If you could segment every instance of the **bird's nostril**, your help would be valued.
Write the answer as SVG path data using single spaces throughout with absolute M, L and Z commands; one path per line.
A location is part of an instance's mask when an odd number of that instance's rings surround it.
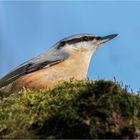
M 96 37 L 96 40 L 100 40 L 102 38 L 100 37 Z

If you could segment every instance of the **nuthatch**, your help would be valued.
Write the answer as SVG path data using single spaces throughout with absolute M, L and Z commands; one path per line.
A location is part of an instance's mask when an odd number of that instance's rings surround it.
M 110 35 L 103 37 L 96 36 L 91 34 L 80 34 L 78 35 L 74 35 L 70 37 L 66 38 L 62 40 L 57 43 L 47 51 L 28 61 L 20 65 L 8 74 L 1 79 L 0 80 L 0 88 L 5 91 L 10 92 L 19 90 L 23 88 L 28 88 L 33 90 L 37 90 L 49 88 L 53 87 L 59 83 L 59 81 L 67 81 L 71 78 L 74 78 L 78 80 L 84 79 L 86 77 L 91 57 L 95 52 L 98 47 L 104 43 L 112 39 L 118 35 L 116 34 Z

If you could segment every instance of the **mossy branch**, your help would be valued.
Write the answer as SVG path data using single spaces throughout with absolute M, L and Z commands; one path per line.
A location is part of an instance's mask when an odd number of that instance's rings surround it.
M 52 90 L 36 92 L 28 90 L 24 90 L 17 93 L 12 93 L 9 97 L 5 97 L 0 99 L 0 138 L 49 138 L 47 139 L 56 138 L 60 138 L 62 139 L 67 138 L 72 139 L 72 138 L 88 139 L 99 138 L 97 139 L 105 138 L 109 139 L 110 138 L 129 138 L 133 139 L 136 138 L 140 138 L 140 97 L 136 95 L 129 93 L 118 84 L 118 83 L 110 81 L 103 81 L 103 80 L 92 82 L 94 81 L 78 81 L 72 80 L 69 82 L 65 82 Z

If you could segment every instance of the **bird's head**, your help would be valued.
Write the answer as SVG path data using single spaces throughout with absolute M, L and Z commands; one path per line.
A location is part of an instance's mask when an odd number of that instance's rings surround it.
M 57 45 L 57 49 L 62 49 L 69 50 L 78 51 L 76 52 L 81 51 L 86 51 L 95 52 L 96 49 L 103 44 L 108 41 L 116 37 L 117 35 L 118 34 L 114 34 L 106 36 L 103 37 L 90 34 L 80 34 L 78 35 L 74 35 L 64 39 L 60 41 Z

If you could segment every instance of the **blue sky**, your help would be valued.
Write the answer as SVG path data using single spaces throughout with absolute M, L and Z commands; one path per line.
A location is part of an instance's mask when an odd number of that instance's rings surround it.
M 97 50 L 96 54 L 93 57 L 89 68 L 88 77 L 91 79 L 99 79 L 112 80 L 115 76 L 117 80 L 125 84 L 130 86 L 134 91 L 138 91 L 140 87 L 140 78 L 139 74 L 140 70 L 140 8 L 140 2 L 136 1 L 120 1 L 116 2 L 110 1 L 96 1 L 82 2 L 78 1 L 76 2 L 72 1 L 66 2 L 62 1 L 34 1 L 19 1 L 9 2 L 0 1 L 0 78 L 6 74 L 11 70 L 23 62 L 32 58 L 50 47 L 55 43 L 61 39 L 70 35 L 82 33 L 89 33 L 103 36 L 108 35 L 113 33 L 117 33 L 120 35 Z

